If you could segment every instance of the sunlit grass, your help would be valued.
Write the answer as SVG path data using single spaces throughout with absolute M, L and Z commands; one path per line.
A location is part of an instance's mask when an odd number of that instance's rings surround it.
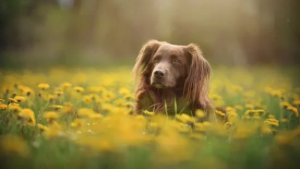
M 5 166 L 12 168 L 157 168 L 171 167 L 176 168 L 288 168 L 295 167 L 300 157 L 300 132 L 299 123 L 300 89 L 294 82 L 294 78 L 284 71 L 276 68 L 258 68 L 254 69 L 230 68 L 213 68 L 210 97 L 213 101 L 215 106 L 225 109 L 227 113 L 216 111 L 218 123 L 205 122 L 205 112 L 197 110 L 194 117 L 188 112 L 182 112 L 174 105 L 176 116 L 170 117 L 167 111 L 162 114 L 146 111 L 141 115 L 134 116 L 130 115 L 134 101 L 134 83 L 129 69 L 120 68 L 115 70 L 106 70 L 86 69 L 82 70 L 66 69 L 50 69 L 42 73 L 25 70 L 20 72 L 10 71 L 2 71 L 0 86 L 0 158 L 6 161 Z

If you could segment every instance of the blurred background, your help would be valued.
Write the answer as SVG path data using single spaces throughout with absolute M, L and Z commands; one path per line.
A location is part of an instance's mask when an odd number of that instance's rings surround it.
M 233 65 L 273 64 L 289 65 L 300 63 L 300 23 L 299 19 L 300 9 L 299 0 L 153 0 L 149 1 L 133 0 L 124 1 L 120 0 L 1 0 L 0 5 L 0 67 L 11 67 L 65 65 L 75 66 L 77 65 L 100 66 L 119 63 L 132 65 L 142 45 L 149 39 L 156 39 L 172 43 L 186 45 L 192 42 L 198 44 L 203 51 L 205 56 L 212 64 Z

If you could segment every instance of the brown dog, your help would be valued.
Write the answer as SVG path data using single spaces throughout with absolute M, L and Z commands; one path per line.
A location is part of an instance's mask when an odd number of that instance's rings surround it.
M 133 71 L 134 75 L 138 78 L 138 84 L 135 92 L 136 98 L 136 102 L 134 110 L 134 114 L 140 114 L 144 110 L 152 111 L 162 113 L 166 113 L 171 114 L 183 112 L 189 114 L 194 114 L 197 109 L 205 110 L 208 119 L 214 118 L 214 115 L 210 100 L 208 96 L 208 86 L 211 70 L 210 64 L 207 61 L 202 55 L 201 50 L 194 44 L 190 44 L 186 46 L 174 45 L 166 42 L 162 42 L 155 40 L 150 40 L 141 49 L 136 61 Z

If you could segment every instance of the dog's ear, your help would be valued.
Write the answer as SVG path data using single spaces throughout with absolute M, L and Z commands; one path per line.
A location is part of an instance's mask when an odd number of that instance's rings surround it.
M 210 101 L 208 97 L 209 88 L 209 81 L 211 72 L 211 68 L 209 63 L 203 56 L 201 51 L 197 45 L 193 44 L 189 44 L 189 45 L 184 47 L 187 56 L 189 61 L 189 66 L 188 75 L 186 79 L 184 87 L 184 91 L 186 98 L 187 99 L 191 102 L 198 105 L 199 106 L 203 109 L 209 109 L 211 106 Z
M 160 42 L 156 40 L 151 40 L 144 44 L 140 51 L 138 56 L 137 57 L 135 65 L 132 71 L 135 77 L 136 78 L 142 75 L 144 75 L 144 76 L 149 73 L 150 69 L 149 71 L 150 64 L 148 64 L 154 54 L 159 47 L 160 46 Z

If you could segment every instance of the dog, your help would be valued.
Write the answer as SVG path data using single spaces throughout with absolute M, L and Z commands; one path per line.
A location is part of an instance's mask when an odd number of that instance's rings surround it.
M 195 115 L 195 111 L 199 109 L 204 111 L 208 120 L 212 120 L 215 119 L 215 113 L 211 102 L 208 96 L 209 90 L 209 81 L 211 73 L 211 67 L 208 61 L 203 56 L 201 51 L 198 46 L 192 43 L 186 46 L 180 45 L 175 45 L 164 41 L 151 40 L 144 44 L 139 53 L 132 71 L 138 83 L 135 92 L 135 96 L 136 100 L 133 111 L 134 114 L 141 114 L 145 110 L 157 113 L 166 113 L 169 115 L 173 115 L 177 113 L 183 113 Z

